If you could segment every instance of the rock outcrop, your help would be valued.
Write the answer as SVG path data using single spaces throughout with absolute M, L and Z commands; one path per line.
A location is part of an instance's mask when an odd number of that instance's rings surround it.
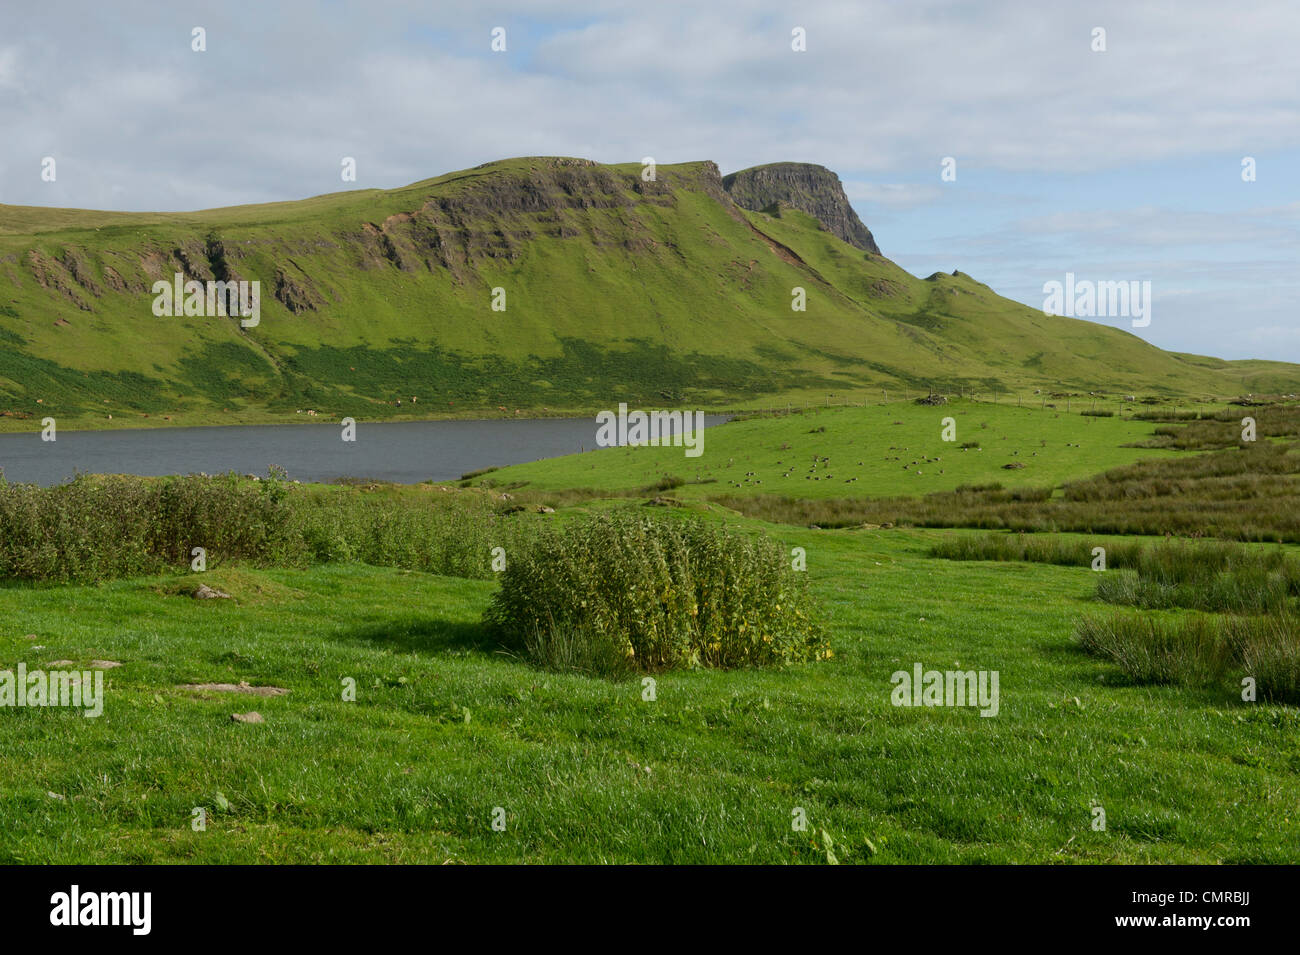
M 750 211 L 767 211 L 782 204 L 814 217 L 829 231 L 846 242 L 868 252 L 881 254 L 871 233 L 852 208 L 837 175 L 823 166 L 805 163 L 783 162 L 746 169 L 723 177 L 723 186 L 739 206 Z

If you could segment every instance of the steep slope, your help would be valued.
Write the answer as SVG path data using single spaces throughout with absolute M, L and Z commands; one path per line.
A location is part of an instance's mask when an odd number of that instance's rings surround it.
M 531 158 L 498 162 L 392 190 L 359 190 L 300 201 L 175 214 L 126 214 L 0 206 L 0 413 L 155 423 L 160 411 L 204 422 L 309 409 L 360 415 L 455 413 L 483 409 L 592 410 L 627 402 L 733 406 L 793 397 L 876 393 L 880 387 L 1101 389 L 1189 394 L 1232 394 L 1258 381 L 1295 390 L 1300 369 L 1278 363 L 1234 363 L 1165 353 L 1120 330 L 1049 316 L 1006 300 L 964 275 L 915 278 L 881 256 L 838 237 L 852 226 L 841 206 L 795 195 L 752 211 L 733 201 L 738 185 L 747 204 L 762 202 L 770 176 L 730 176 L 731 194 L 712 162 L 659 167 L 657 181 L 642 181 L 640 165 L 600 165 L 581 159 Z M 250 329 L 227 317 L 155 317 L 152 286 L 177 274 L 200 282 L 223 277 L 261 282 L 261 324 Z M 790 308 L 795 288 L 806 290 L 806 312 Z

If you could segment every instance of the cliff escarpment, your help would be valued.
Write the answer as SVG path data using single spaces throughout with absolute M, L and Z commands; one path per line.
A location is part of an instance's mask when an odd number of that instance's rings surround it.
M 879 256 L 880 250 L 871 233 L 850 205 L 838 175 L 823 166 L 805 163 L 784 162 L 755 167 L 730 174 L 723 179 L 724 188 L 738 205 L 752 211 L 764 211 L 784 205 L 813 216 L 830 232 L 851 245 Z

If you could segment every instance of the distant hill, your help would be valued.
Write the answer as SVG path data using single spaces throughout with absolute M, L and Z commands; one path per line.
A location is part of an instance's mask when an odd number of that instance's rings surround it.
M 820 166 L 784 162 L 723 176 L 711 161 L 660 167 L 650 182 L 637 164 L 603 165 L 580 159 L 528 158 L 497 162 L 392 190 L 358 190 L 297 201 L 169 215 L 0 206 L 0 412 L 137 419 L 169 411 L 214 424 L 239 411 L 290 415 L 304 408 L 370 416 L 424 414 L 496 409 L 590 410 L 627 402 L 718 407 L 813 397 L 878 394 L 880 388 L 993 391 L 1074 390 L 1198 396 L 1300 390 L 1300 366 L 1264 361 L 1233 362 L 1165 352 L 1122 330 L 1045 314 L 1006 299 L 962 272 L 917 279 L 881 255 L 870 232 L 849 206 L 837 176 Z M 179 273 L 191 280 L 259 280 L 262 292 L 260 325 L 243 329 L 234 317 L 155 317 L 152 286 Z M 794 288 L 805 289 L 806 311 L 791 310 Z M 504 289 L 504 312 L 491 309 L 496 288 Z

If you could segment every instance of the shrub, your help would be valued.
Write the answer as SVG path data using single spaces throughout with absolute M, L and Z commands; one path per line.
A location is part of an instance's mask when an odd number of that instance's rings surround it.
M 478 496 L 450 500 L 418 501 L 382 497 L 333 495 L 306 500 L 300 505 L 304 537 L 312 560 L 319 562 L 350 561 L 422 571 L 458 577 L 483 579 L 492 576 L 490 552 L 498 545 L 513 550 L 531 535 L 533 525 L 525 520 L 496 513 L 485 499 Z
M 563 530 L 544 534 L 520 552 L 508 555 L 500 589 L 484 617 L 488 626 L 507 647 L 522 652 L 539 665 L 617 676 L 632 670 L 650 671 L 691 666 L 728 667 L 775 664 L 823 658 L 830 654 L 822 629 L 812 620 L 803 581 L 789 567 L 781 550 L 771 540 L 732 533 L 702 521 L 649 517 L 627 510 L 586 519 Z

